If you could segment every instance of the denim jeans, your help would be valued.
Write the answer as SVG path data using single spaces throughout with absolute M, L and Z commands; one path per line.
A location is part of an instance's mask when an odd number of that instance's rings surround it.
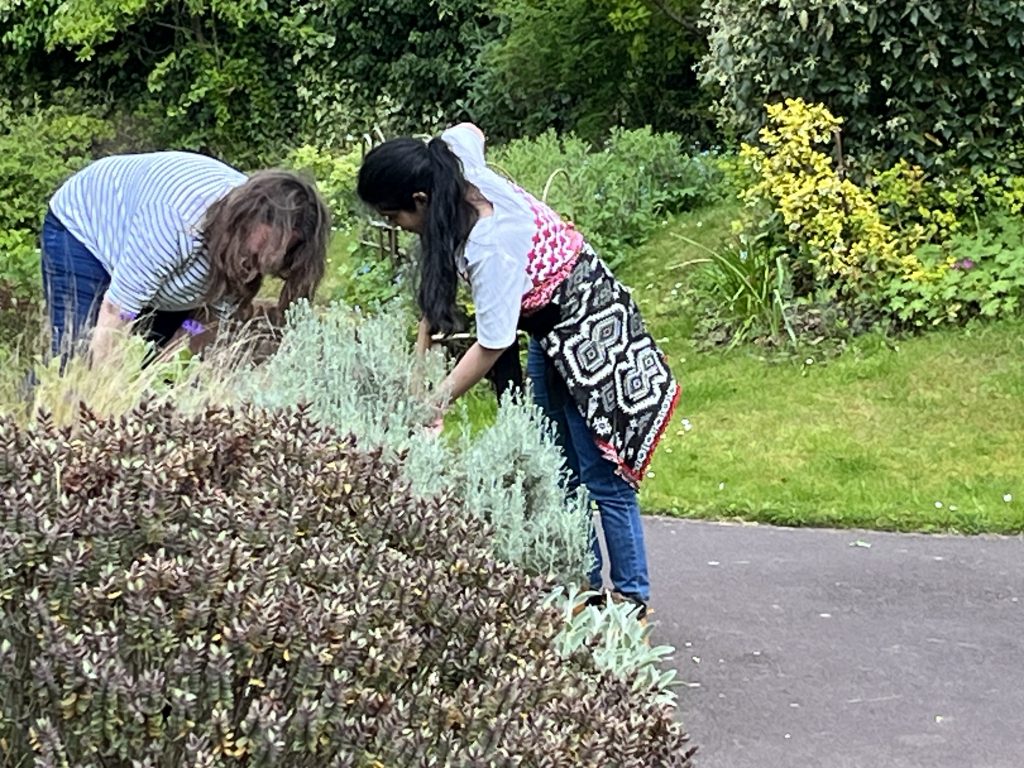
M 527 374 L 531 381 L 534 400 L 553 423 L 571 474 L 569 491 L 582 484 L 598 508 L 609 558 L 610 577 L 615 590 L 623 595 L 647 602 L 649 598 L 649 578 L 639 505 L 636 492 L 615 470 L 614 464 L 603 457 L 585 420 L 573 401 L 563 380 L 554 372 L 552 364 L 537 341 L 531 338 L 527 361 Z M 596 590 L 602 587 L 602 564 L 600 547 L 595 537 L 595 566 L 590 575 L 590 586 Z
M 73 236 L 52 212 L 47 212 L 43 225 L 41 242 L 43 290 L 51 329 L 51 354 L 69 355 L 73 345 L 80 340 L 94 324 L 101 303 L 111 279 L 105 268 L 86 246 Z
M 51 329 L 51 354 L 66 359 L 95 323 L 101 303 L 110 283 L 110 276 L 103 265 L 89 249 L 70 233 L 53 213 L 48 211 L 43 224 L 41 241 L 43 290 Z M 143 325 L 145 337 L 159 347 L 166 346 L 191 311 L 143 311 L 148 321 Z

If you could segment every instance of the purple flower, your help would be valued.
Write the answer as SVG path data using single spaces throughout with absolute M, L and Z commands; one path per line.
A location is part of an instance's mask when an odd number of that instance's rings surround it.
M 965 271 L 972 269 L 975 265 L 975 262 L 969 258 L 965 258 L 955 263 L 952 268 L 955 269 L 961 269 Z
M 196 336 L 200 334 L 205 330 L 203 325 L 195 319 L 189 318 L 182 322 L 182 329 L 191 336 Z

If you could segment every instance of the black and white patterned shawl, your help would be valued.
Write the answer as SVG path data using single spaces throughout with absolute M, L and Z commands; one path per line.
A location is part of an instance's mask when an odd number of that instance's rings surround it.
M 590 247 L 585 244 L 572 271 L 554 292 L 551 304 L 557 306 L 557 315 L 535 336 L 566 385 L 572 398 L 587 422 L 605 458 L 617 464 L 619 474 L 637 488 L 646 473 L 656 447 L 669 423 L 681 391 L 655 341 L 646 329 L 638 307 L 627 289 L 616 280 L 606 265 Z

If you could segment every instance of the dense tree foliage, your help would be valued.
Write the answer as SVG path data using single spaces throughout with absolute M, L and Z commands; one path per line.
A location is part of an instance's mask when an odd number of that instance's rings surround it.
M 990 163 L 1003 160 L 1007 143 L 1024 139 L 1024 97 L 1020 84 L 1024 78 L 1024 5 L 1017 0 L 924 0 L 902 3 L 869 0 L 705 0 L 706 19 L 711 49 L 703 64 L 703 81 L 719 90 L 718 113 L 728 127 L 750 138 L 765 119 L 764 104 L 792 97 L 824 104 L 843 119 L 847 145 L 858 151 L 882 150 L 892 161 L 904 156 L 927 165 L 944 156 L 960 161 Z
M 442 0 L 428 4 L 399 0 L 368 4 L 344 0 L 248 0 L 232 3 L 196 0 L 184 4 L 167 0 L 27 0 L 0 5 L 0 22 L 5 28 L 0 56 L 5 98 L 16 100 L 69 85 L 88 91 L 90 98 L 145 118 L 162 143 L 206 150 L 243 161 L 257 161 L 276 154 L 283 147 L 316 137 L 322 143 L 337 141 L 355 128 L 364 129 L 380 116 L 395 130 L 423 129 L 457 107 L 467 93 L 474 53 L 488 33 L 488 16 L 479 0 Z

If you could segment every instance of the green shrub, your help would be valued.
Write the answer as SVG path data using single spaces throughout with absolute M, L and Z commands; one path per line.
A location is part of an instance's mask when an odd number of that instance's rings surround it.
M 1021 255 L 1020 228 L 1014 220 L 1024 208 L 1024 180 L 998 168 L 968 176 L 965 170 L 936 175 L 904 160 L 872 173 L 862 184 L 851 179 L 829 151 L 844 124 L 823 106 L 794 99 L 768 107 L 769 122 L 759 133 L 759 146 L 743 144 L 740 155 L 748 167 L 748 185 L 740 194 L 746 205 L 737 226 L 743 239 L 781 257 L 774 275 L 789 277 L 791 302 L 786 314 L 789 333 L 804 326 L 801 309 L 824 307 L 839 319 L 833 330 L 864 330 L 877 323 L 914 328 L 981 317 L 1004 317 L 1019 311 Z M 722 294 L 719 315 L 746 316 L 750 321 L 764 316 L 762 303 L 749 300 L 766 294 L 742 284 L 735 294 L 742 305 Z M 816 333 L 822 330 L 819 312 L 808 326 Z
M 294 149 L 285 156 L 283 164 L 288 167 L 309 173 L 313 177 L 331 210 L 334 226 L 347 229 L 354 225 L 363 211 L 355 193 L 358 171 L 363 156 L 359 146 L 343 151 L 326 149 L 307 144 Z
M 501 25 L 501 33 L 483 48 L 470 100 L 470 111 L 490 135 L 503 139 L 538 135 L 551 128 L 595 139 L 617 126 L 635 127 L 649 125 L 658 130 L 681 131 L 695 140 L 710 138 L 714 132 L 707 94 L 698 87 L 693 65 L 706 52 L 706 39 L 697 27 L 700 0 L 673 0 L 656 3 L 627 0 L 501 0 L 493 5 Z
M 925 278 L 904 277 L 894 280 L 887 286 L 885 294 L 887 306 L 901 325 L 914 328 L 947 324 L 959 324 L 974 317 L 995 319 L 1017 316 L 1024 312 L 1024 228 L 1016 218 L 999 217 L 987 222 L 976 232 L 959 234 L 940 244 L 927 244 L 918 249 L 916 256 L 928 268 L 929 276 Z
M 0 542 L 0 737 L 5 763 L 53 765 L 361 766 L 529 764 L 543 754 L 545 765 L 688 766 L 691 751 L 656 681 L 635 681 L 635 657 L 597 662 L 587 647 L 566 634 L 558 612 L 544 606 L 549 585 L 491 557 L 486 526 L 445 496 L 427 500 L 408 494 L 401 470 L 378 452 L 362 452 L 302 413 L 211 410 L 186 418 L 172 408 L 143 408 L 107 422 L 85 414 L 73 432 L 43 423 L 29 431 L 0 420 Z
M 669 213 L 687 209 L 709 200 L 722 174 L 712 162 L 684 155 L 680 136 L 670 133 L 656 134 L 645 128 L 637 130 L 614 129 L 604 148 L 597 149 L 572 134 L 560 137 L 551 130 L 533 139 L 518 139 L 494 150 L 490 158 L 496 168 L 506 173 L 520 185 L 574 221 L 587 238 L 613 263 L 621 259 L 628 247 L 639 244 Z
M 926 166 L 944 151 L 964 162 L 998 162 L 1008 141 L 1024 139 L 1024 109 L 1019 84 L 1024 78 L 1024 14 L 1018 0 L 982 0 L 966 4 L 958 0 L 927 0 L 912 3 L 842 0 L 794 0 L 782 3 L 766 0 L 704 0 L 710 50 L 702 65 L 702 81 L 719 92 L 717 107 L 724 124 L 749 141 L 764 122 L 763 105 L 791 97 L 824 104 L 847 119 L 844 142 L 855 156 L 881 150 L 891 164 L 904 157 Z
M 341 247 L 332 247 L 330 254 L 330 269 L 338 270 L 335 279 L 329 281 L 328 300 L 339 300 L 369 312 L 398 298 L 411 296 L 411 291 L 402 290 L 409 284 L 410 260 L 400 256 L 409 253 L 411 237 L 402 233 L 384 231 L 371 221 L 364 206 L 356 195 L 357 175 L 362 159 L 362 150 L 359 144 L 345 151 L 319 148 L 311 145 L 304 145 L 286 154 L 284 165 L 310 173 L 315 178 L 331 209 L 336 229 L 334 240 Z M 400 258 L 391 257 L 389 238 L 394 238 L 398 245 Z M 379 242 L 384 250 L 375 246 Z
M 65 107 L 32 108 L 24 111 L 8 103 L 0 105 L 0 177 L 4 180 L 0 187 L 0 342 L 8 343 L 24 329 L 26 320 L 36 317 L 32 307 L 39 299 L 42 289 L 39 248 L 40 230 L 49 199 L 63 180 L 90 161 L 95 144 L 113 135 L 110 124 L 93 114 L 74 112 Z

